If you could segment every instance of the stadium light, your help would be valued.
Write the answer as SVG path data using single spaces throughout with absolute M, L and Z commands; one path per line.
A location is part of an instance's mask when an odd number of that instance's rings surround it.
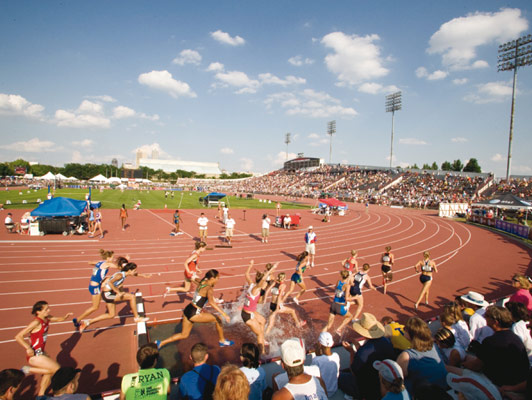
M 291 134 L 290 133 L 286 133 L 285 138 L 285 143 L 287 147 L 286 148 L 286 161 L 288 161 L 288 146 L 291 141 L 291 137 L 290 139 Z
M 390 162 L 390 169 L 392 168 L 393 154 L 394 130 L 394 115 L 395 111 L 401 110 L 402 106 L 402 92 L 400 91 L 386 96 L 386 100 L 385 105 L 386 112 L 392 112 L 392 120 L 391 139 Z
M 532 41 L 532 35 L 529 34 L 518 39 L 506 43 L 499 46 L 498 53 L 498 72 L 512 70 L 514 71 L 513 80 L 513 85 L 511 109 L 511 114 L 507 163 L 506 180 L 509 181 L 511 170 L 511 155 L 513 135 L 514 116 L 515 104 L 516 81 L 517 77 L 517 68 L 532 65 L 532 47 L 530 44 Z
M 329 165 L 332 161 L 332 137 L 335 132 L 336 134 L 336 122 L 335 120 L 333 121 L 328 122 L 328 126 L 327 133 L 330 137 L 330 144 L 329 161 Z

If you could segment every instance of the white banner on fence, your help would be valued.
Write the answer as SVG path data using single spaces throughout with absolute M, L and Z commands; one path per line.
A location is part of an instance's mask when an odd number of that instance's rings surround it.
M 451 218 L 455 217 L 457 213 L 463 214 L 467 214 L 468 204 L 466 203 L 440 203 L 439 208 L 439 216 L 442 217 L 447 217 Z

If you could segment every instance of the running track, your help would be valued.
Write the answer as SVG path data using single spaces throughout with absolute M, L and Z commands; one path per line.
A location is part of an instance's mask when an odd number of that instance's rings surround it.
M 259 268 L 268 262 L 281 262 L 277 272 L 285 271 L 288 280 L 295 267 L 294 257 L 304 249 L 303 235 L 307 226 L 313 224 L 318 237 L 316 267 L 307 271 L 305 278 L 308 289 L 296 310 L 309 324 L 303 335 L 311 343 L 326 321 L 333 287 L 338 279 L 341 260 L 347 257 L 351 248 L 359 251 L 359 266 L 366 261 L 372 265 L 370 275 L 375 285 L 380 285 L 380 258 L 385 246 L 390 245 L 395 256 L 394 279 L 385 296 L 381 291 L 364 291 L 365 310 L 378 316 L 391 315 L 402 321 L 414 314 L 413 304 L 421 287 L 413 266 L 422 256 L 422 251 L 429 250 L 438 267 L 431 290 L 429 306 L 421 304 L 418 316 L 428 318 L 438 315 L 441 306 L 459 294 L 474 290 L 484 294 L 488 301 L 511 293 L 510 279 L 513 273 L 532 273 L 532 250 L 508 237 L 473 226 L 438 218 L 434 211 L 403 210 L 372 206 L 367 213 L 363 206 L 354 204 L 345 217 L 333 217 L 332 223 L 324 223 L 309 211 L 293 211 L 302 214 L 302 224 L 298 230 L 286 231 L 272 226 L 270 244 L 262 244 L 259 237 L 261 210 L 234 210 L 232 214 L 237 222 L 233 249 L 213 247 L 220 241 L 221 224 L 214 218 L 216 210 L 206 210 L 209 222 L 209 243 L 214 249 L 203 254 L 199 264 L 203 272 L 215 267 L 222 274 L 214 293 L 225 300 L 227 309 L 233 311 L 232 321 L 226 328 L 226 336 L 240 342 L 254 339 L 240 320 L 237 299 L 241 296 L 245 270 L 251 258 Z M 130 211 L 129 226 L 125 233 L 119 229 L 118 210 L 104 210 L 105 239 L 89 239 L 85 236 L 65 238 L 59 235 L 32 237 L 0 233 L 0 291 L 2 323 L 0 327 L 1 368 L 20 368 L 25 362 L 24 353 L 13 337 L 32 320 L 31 307 L 38 300 L 47 300 L 55 317 L 72 311 L 77 316 L 91 304 L 87 287 L 91 269 L 87 262 L 99 260 L 99 248 L 114 250 L 116 255 L 127 255 L 139 265 L 139 272 L 155 274 L 150 278 L 131 277 L 126 280 L 126 288 L 143 292 L 147 315 L 158 322 L 179 320 L 188 299 L 173 296 L 164 300 L 162 294 L 167 283 L 181 284 L 183 263 L 192 250 L 199 210 L 183 210 L 185 235 L 170 237 L 172 210 L 150 210 Z M 120 317 L 90 327 L 82 336 L 76 333 L 70 320 L 50 325 L 47 350 L 60 364 L 83 368 L 80 392 L 94 393 L 119 388 L 121 376 L 136 369 L 134 325 L 129 307 L 123 303 L 116 307 Z M 176 364 L 187 355 L 191 344 L 204 339 L 209 345 L 217 343 L 214 326 L 195 327 L 190 338 L 174 346 L 168 346 L 163 351 L 178 353 Z M 273 332 L 272 347 L 285 337 L 299 334 L 291 321 L 285 321 Z M 237 359 L 237 346 L 220 350 L 212 346 L 214 362 Z M 33 392 L 36 383 L 31 377 L 24 381 L 23 394 Z M 14 210 L 15 219 L 24 211 Z M 105 311 L 102 304 L 95 316 Z M 347 338 L 353 338 L 353 332 L 347 332 Z

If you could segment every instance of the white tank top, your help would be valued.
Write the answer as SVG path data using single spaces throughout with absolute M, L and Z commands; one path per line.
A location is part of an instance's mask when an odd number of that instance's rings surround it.
M 284 386 L 291 394 L 295 400 L 306 400 L 310 399 L 323 400 L 327 400 L 328 398 L 326 393 L 319 381 L 317 377 L 311 376 L 311 379 L 307 382 L 303 384 L 294 384 L 288 383 Z

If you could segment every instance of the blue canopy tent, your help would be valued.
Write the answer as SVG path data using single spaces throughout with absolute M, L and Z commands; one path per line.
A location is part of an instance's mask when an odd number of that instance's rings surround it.
M 204 196 L 199 198 L 199 202 L 201 203 L 205 206 L 209 206 L 212 204 L 218 204 L 221 199 L 227 196 L 225 195 L 227 194 L 216 192 L 212 192 Z
M 87 206 L 87 202 L 83 200 L 78 200 L 62 197 L 56 197 L 45 201 L 30 213 L 32 216 L 51 217 L 76 216 L 81 215 Z
M 38 217 L 39 225 L 39 230 L 41 234 L 52 233 L 61 233 L 65 235 L 71 234 L 76 232 L 83 233 L 83 222 L 85 218 L 81 216 L 86 209 L 87 205 L 87 201 L 61 197 L 56 197 L 44 202 L 31 212 L 31 215 Z

